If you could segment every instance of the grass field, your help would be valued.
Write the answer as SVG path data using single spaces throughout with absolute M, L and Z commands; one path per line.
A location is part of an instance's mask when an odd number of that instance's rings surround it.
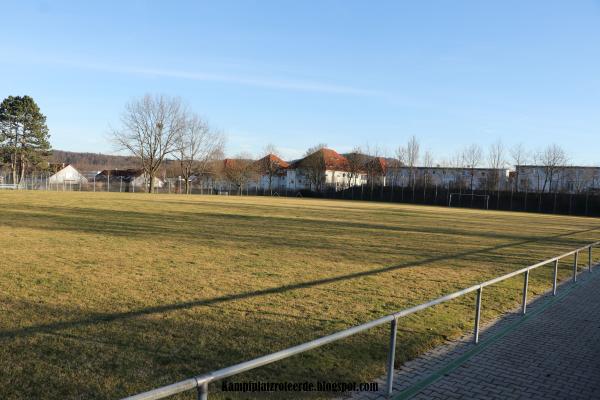
M 600 220 L 571 217 L 384 204 L 301 199 L 157 195 L 104 193 L 0 192 L 0 399 L 37 398 L 112 399 L 142 391 L 297 344 L 414 305 L 599 239 Z M 383 374 L 389 333 L 387 326 L 240 376 L 234 380 L 261 379 L 276 381 L 334 380 L 368 381 Z M 468 296 L 399 321 L 397 364 L 472 328 L 474 296 Z M 520 304 L 521 276 L 485 290 L 483 301 L 483 319 L 489 319 Z M 551 266 L 532 272 L 530 296 L 550 288 Z M 561 278 L 568 279 L 571 265 L 561 264 Z

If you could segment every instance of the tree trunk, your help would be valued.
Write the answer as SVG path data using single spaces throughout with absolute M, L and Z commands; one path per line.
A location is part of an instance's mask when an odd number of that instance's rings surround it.
M 153 193 L 154 189 L 154 175 L 152 174 L 150 174 L 150 179 L 148 187 L 148 193 Z
M 14 152 L 11 158 L 11 166 L 13 178 L 13 184 L 17 183 L 18 174 L 17 170 L 18 160 L 18 133 L 16 125 L 14 128 Z
M 20 157 L 18 169 L 18 184 L 20 185 L 22 182 L 24 177 L 25 171 L 25 161 L 24 156 L 21 152 Z

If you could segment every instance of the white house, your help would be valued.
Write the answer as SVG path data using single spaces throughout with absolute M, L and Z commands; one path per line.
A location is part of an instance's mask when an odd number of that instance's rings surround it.
M 48 178 L 48 184 L 80 184 L 88 182 L 87 178 L 71 165 L 59 164 L 51 164 L 50 167 L 55 173 Z
M 408 186 L 415 182 L 419 187 L 425 184 L 429 186 L 454 187 L 460 187 L 465 189 L 484 190 L 504 189 L 508 187 L 509 169 L 455 167 L 413 167 L 401 166 L 397 168 L 388 168 L 387 175 L 387 179 L 388 185 L 401 186 Z
M 366 174 L 362 171 L 352 172 L 348 160 L 343 156 L 331 149 L 323 148 L 299 160 L 292 162 L 286 170 L 285 184 L 287 185 L 288 190 L 318 190 L 329 189 L 337 191 L 366 183 Z
M 269 154 L 264 157 L 254 162 L 253 166 L 258 174 L 257 178 L 252 182 L 251 187 L 253 189 L 265 191 L 269 190 L 276 191 L 285 190 L 287 183 L 287 175 L 290 164 L 273 154 Z
M 149 179 L 147 175 L 142 172 L 144 171 L 137 169 L 126 169 L 124 170 L 114 169 L 104 170 L 98 173 L 95 180 L 97 182 L 110 182 L 111 186 L 118 183 L 123 183 L 125 191 L 134 190 L 138 190 L 142 191 L 146 190 L 149 184 Z M 164 182 L 157 177 L 154 177 L 153 183 L 155 188 L 161 188 L 164 186 Z
M 517 181 L 517 187 L 519 191 L 540 192 L 562 192 L 577 193 L 584 192 L 588 190 L 600 190 L 600 167 L 578 166 L 570 166 L 552 167 L 537 165 L 519 165 L 515 167 L 514 177 Z

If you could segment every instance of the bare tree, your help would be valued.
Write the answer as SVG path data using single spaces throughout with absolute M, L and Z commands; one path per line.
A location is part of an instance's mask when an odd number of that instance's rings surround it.
M 219 161 L 224 158 L 224 153 L 226 138 L 222 131 L 211 131 L 206 141 L 206 146 L 199 148 L 201 149 L 198 155 L 194 170 L 194 173 L 204 182 L 205 178 L 210 177 L 213 182 L 218 173 L 217 170 L 222 167 Z M 201 187 L 201 194 L 203 192 L 203 182 Z
M 393 201 L 394 197 L 394 192 L 398 179 L 400 175 L 402 164 L 396 157 L 392 157 L 386 160 L 387 164 L 387 174 L 388 182 L 386 183 L 390 188 L 390 201 Z
M 414 188 L 416 179 L 415 172 L 416 167 L 419 161 L 420 153 L 420 145 L 418 140 L 416 136 L 412 136 L 409 140 L 406 147 L 405 151 L 406 163 L 409 169 L 409 185 Z
M 544 175 L 544 169 L 539 167 L 540 166 L 542 162 L 542 151 L 537 151 L 533 153 L 532 158 L 533 164 L 537 166 L 539 166 L 535 168 L 536 184 L 536 191 L 541 193 L 543 185 Z
M 427 188 L 430 183 L 432 179 L 432 170 L 434 161 L 433 156 L 430 150 L 426 150 L 423 156 L 423 172 L 422 176 L 423 186 L 423 197 L 424 201 L 426 200 Z
M 224 160 L 223 169 L 223 174 L 226 179 L 237 188 L 238 193 L 241 197 L 243 193 L 244 186 L 247 186 L 249 181 L 254 177 L 255 172 L 252 157 L 246 153 L 242 153 L 233 158 Z
M 365 156 L 361 148 L 357 146 L 346 157 L 348 161 L 348 184 L 351 188 L 351 194 L 353 200 L 354 196 L 354 187 L 357 183 L 357 179 L 362 175 L 360 174 L 364 171 L 364 167 L 366 160 Z
M 568 189 L 577 193 L 583 193 L 589 188 L 594 186 L 595 172 L 594 168 L 581 168 L 570 168 L 566 169 L 563 175 L 563 179 L 564 183 L 569 185 Z
M 555 144 L 551 144 L 541 151 L 539 152 L 538 157 L 544 171 L 544 183 L 542 189 L 543 193 L 548 185 L 548 192 L 552 192 L 552 184 L 558 177 L 561 171 L 565 166 L 568 159 L 564 149 Z M 556 186 L 553 190 L 557 190 Z
M 496 190 L 498 193 L 500 190 L 500 186 L 501 174 L 506 165 L 505 153 L 505 149 L 502 142 L 499 138 L 497 141 L 490 146 L 488 154 L 488 163 L 490 167 L 493 171 L 490 181 L 488 182 L 490 190 Z
M 522 143 L 520 143 L 513 146 L 510 151 L 510 155 L 513 163 L 515 166 L 515 172 L 513 186 L 519 192 L 520 184 L 519 186 L 520 178 L 519 176 L 521 167 L 527 162 L 529 155 L 528 151 L 525 148 Z
M 410 171 L 407 181 L 404 177 L 405 173 L 405 168 L 407 165 L 407 149 L 403 146 L 399 146 L 395 151 L 397 171 L 396 172 L 395 178 L 400 181 L 401 197 L 401 201 L 405 200 L 404 199 L 404 193 L 405 187 L 407 187 L 410 181 Z
M 472 144 L 464 149 L 462 155 L 464 163 L 470 170 L 470 189 L 472 193 L 474 189 L 474 183 L 475 169 L 479 166 L 482 161 L 483 154 L 482 150 L 480 146 L 476 144 Z
M 450 169 L 450 173 L 453 177 L 453 182 L 455 187 L 457 187 L 462 194 L 462 189 L 464 189 L 466 185 L 465 184 L 464 177 L 461 171 L 461 169 L 465 166 L 464 162 L 463 151 L 455 151 L 449 159 L 447 164 Z M 448 184 L 448 189 L 450 189 L 450 184 Z
M 265 147 L 263 152 L 264 156 L 259 160 L 257 167 L 258 171 L 262 176 L 266 176 L 268 181 L 268 189 L 271 196 L 273 195 L 272 186 L 273 179 L 277 176 L 281 175 L 284 170 L 283 168 L 288 164 L 282 162 L 282 161 L 279 157 L 278 151 L 274 145 L 270 144 Z
M 391 159 L 388 165 L 388 175 L 390 179 L 390 200 L 393 200 L 395 186 L 402 175 L 402 168 L 405 162 L 405 151 L 404 147 L 400 146 L 395 150 L 395 158 Z
M 154 96 L 148 94 L 140 99 L 134 100 L 127 104 L 121 118 L 122 127 L 118 130 L 113 131 L 113 139 L 116 145 L 122 150 L 127 150 L 140 159 L 142 168 L 145 178 L 149 180 L 148 189 L 149 194 L 154 191 L 154 180 L 158 171 L 166 157 L 177 150 L 178 139 L 184 131 L 186 126 L 186 113 L 180 99 L 167 97 L 162 95 Z
M 193 174 L 200 175 L 206 171 L 207 164 L 218 157 L 223 153 L 224 141 L 224 137 L 221 133 L 213 131 L 206 122 L 196 115 L 192 115 L 186 122 L 185 128 L 178 138 L 177 150 L 174 154 L 179 161 L 181 175 L 185 183 L 185 190 L 186 194 L 190 194 L 191 190 L 190 180 Z
M 370 196 L 372 200 L 375 185 L 383 185 L 383 178 L 385 171 L 385 166 L 386 165 L 382 164 L 381 151 L 379 147 L 377 146 L 372 147 L 367 145 L 366 147 L 367 159 L 364 165 L 364 168 L 367 176 L 367 180 L 370 190 Z
M 324 154 L 322 149 L 326 148 L 326 144 L 321 143 L 308 149 L 305 154 L 305 157 L 302 161 L 300 166 L 304 171 L 312 187 L 314 185 L 316 191 L 320 191 L 322 187 L 324 179 L 326 167 Z

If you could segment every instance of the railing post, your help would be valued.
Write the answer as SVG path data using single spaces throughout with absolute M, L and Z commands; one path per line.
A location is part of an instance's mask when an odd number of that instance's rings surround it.
M 522 315 L 526 314 L 527 300 L 528 282 L 530 270 L 525 271 L 523 290 L 522 309 Z
M 591 244 L 588 250 L 589 251 L 588 258 L 588 271 L 591 272 L 592 270 L 592 247 Z
M 577 278 L 577 273 L 578 257 L 579 251 L 576 251 L 574 256 L 573 271 L 573 282 L 576 282 Z
M 553 287 L 553 296 L 556 296 L 557 290 L 557 277 L 559 260 L 557 259 L 556 258 L 554 265 Z
M 397 319 L 395 318 L 391 321 L 390 332 L 390 343 L 388 356 L 387 363 L 387 371 L 386 390 L 386 394 L 389 398 L 391 396 L 393 388 L 394 369 L 395 355 L 396 346 L 397 330 Z
M 476 345 L 479 341 L 480 316 L 481 312 L 481 305 L 482 287 L 480 287 L 477 291 L 475 314 L 474 338 L 474 342 Z
M 208 398 L 208 384 L 209 383 L 205 382 L 199 385 L 198 384 L 197 393 L 197 399 L 200 400 L 207 400 Z

